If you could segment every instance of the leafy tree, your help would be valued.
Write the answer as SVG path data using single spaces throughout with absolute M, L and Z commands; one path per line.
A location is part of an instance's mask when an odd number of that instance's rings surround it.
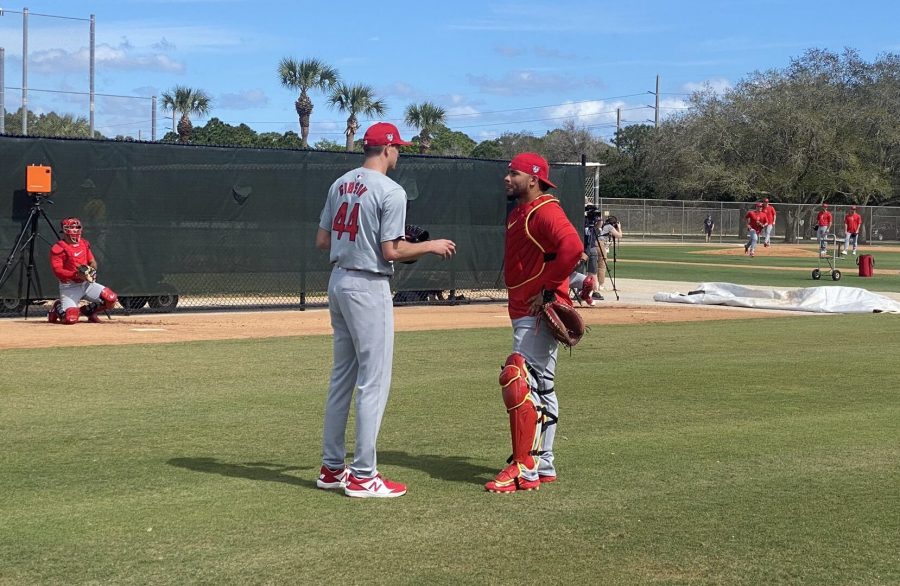
M 89 119 L 71 114 L 58 114 L 54 112 L 37 115 L 29 109 L 27 113 L 27 123 L 28 135 L 33 136 L 81 138 L 103 138 L 102 134 L 96 131 L 91 136 Z M 20 108 L 15 112 L 7 112 L 4 117 L 5 133 L 11 135 L 21 135 L 22 117 L 22 109 Z
M 298 61 L 292 58 L 283 58 L 279 64 L 278 71 L 282 85 L 301 92 L 295 103 L 295 108 L 298 115 L 303 149 L 308 146 L 310 119 L 314 106 L 308 95 L 309 90 L 316 89 L 323 91 L 328 91 L 339 81 L 339 75 L 337 70 L 316 59 L 309 59 Z
M 177 126 L 179 141 L 183 143 L 189 143 L 193 127 L 190 118 L 191 114 L 201 116 L 206 114 L 210 111 L 211 99 L 207 93 L 201 90 L 178 85 L 170 92 L 162 93 L 162 105 L 163 111 L 171 111 L 174 117 L 176 113 L 182 114 Z
M 422 153 L 427 153 L 431 147 L 432 136 L 439 126 L 444 126 L 446 118 L 446 110 L 427 101 L 420 104 L 411 104 L 406 108 L 405 115 L 405 122 L 414 127 L 420 131 L 418 136 L 419 150 Z
M 333 88 L 328 102 L 340 111 L 348 114 L 347 125 L 345 132 L 346 138 L 346 151 L 353 151 L 354 138 L 359 128 L 359 123 L 357 115 L 371 117 L 384 114 L 387 109 L 384 101 L 375 97 L 374 89 L 370 85 L 358 84 L 350 86 L 342 82 L 338 82 Z
M 471 151 L 471 156 L 476 158 L 493 159 L 500 159 L 503 155 L 503 150 L 501 145 L 499 139 L 489 139 L 477 144 Z
M 316 150 L 329 151 L 339 151 L 344 149 L 345 147 L 339 143 L 326 138 L 322 138 L 313 145 Z
M 446 156 L 465 157 L 472 156 L 473 150 L 476 146 L 476 142 L 463 132 L 453 131 L 443 125 L 435 126 L 431 142 L 431 148 L 434 153 Z
M 213 116 L 204 126 L 194 129 L 191 140 L 192 144 L 242 146 L 245 147 L 258 146 L 259 142 L 257 133 L 251 128 L 245 124 L 234 126 L 228 124 Z
M 561 128 L 550 131 L 542 138 L 542 153 L 548 160 L 560 162 L 579 162 L 583 154 L 590 160 L 596 160 L 601 153 L 609 149 L 609 145 L 594 136 L 584 127 L 578 128 L 573 120 L 567 120 Z

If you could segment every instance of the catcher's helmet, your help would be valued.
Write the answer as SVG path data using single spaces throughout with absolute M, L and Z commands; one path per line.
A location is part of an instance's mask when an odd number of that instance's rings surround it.
M 75 217 L 71 217 L 61 220 L 61 226 L 62 231 L 65 235 L 69 236 L 72 241 L 77 243 L 80 239 L 82 232 L 82 225 L 79 219 Z

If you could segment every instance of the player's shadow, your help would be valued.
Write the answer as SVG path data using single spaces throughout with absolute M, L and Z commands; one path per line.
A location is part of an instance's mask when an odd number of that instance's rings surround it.
M 466 458 L 459 456 L 448 456 L 432 454 L 411 454 L 401 451 L 384 451 L 378 450 L 378 462 L 396 466 L 423 471 L 433 478 L 450 481 L 474 484 L 482 484 L 495 476 L 497 469 L 473 464 Z
M 195 457 L 193 458 L 173 458 L 167 461 L 169 465 L 198 472 L 218 474 L 222 476 L 283 483 L 310 488 L 316 488 L 315 480 L 295 476 L 285 473 L 300 470 L 312 470 L 308 467 L 288 466 L 266 462 L 250 462 L 237 464 L 217 461 L 219 460 L 209 457 Z

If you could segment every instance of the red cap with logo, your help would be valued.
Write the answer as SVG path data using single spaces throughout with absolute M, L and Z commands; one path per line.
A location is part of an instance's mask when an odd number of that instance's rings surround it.
M 857 206 L 855 205 L 851 205 L 850 208 L 852 210 L 856 210 L 857 208 Z
M 757 207 L 755 208 L 761 208 L 763 207 L 763 203 L 761 202 L 756 202 L 755 206 Z
M 387 146 L 391 145 L 404 146 L 410 145 L 413 143 L 401 140 L 399 131 L 395 125 L 384 122 L 378 122 L 369 127 L 364 135 L 363 142 L 363 146 Z
M 828 207 L 829 207 L 827 203 L 823 203 L 822 206 L 823 209 L 828 209 Z
M 549 180 L 549 163 L 537 153 L 524 152 L 516 155 L 509 163 L 509 169 L 518 171 L 535 176 L 542 182 L 551 187 L 555 188 L 557 186 Z
M 768 198 L 764 198 L 763 203 L 769 203 L 769 199 Z

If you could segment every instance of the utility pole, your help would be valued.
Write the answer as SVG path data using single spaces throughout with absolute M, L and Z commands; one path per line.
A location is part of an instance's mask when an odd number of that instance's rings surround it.
M 660 77 L 657 73 L 656 77 L 655 100 L 655 128 L 659 128 L 659 111 L 660 89 Z
M 151 99 L 151 141 L 156 142 L 156 120 L 157 100 L 157 96 L 153 95 Z

